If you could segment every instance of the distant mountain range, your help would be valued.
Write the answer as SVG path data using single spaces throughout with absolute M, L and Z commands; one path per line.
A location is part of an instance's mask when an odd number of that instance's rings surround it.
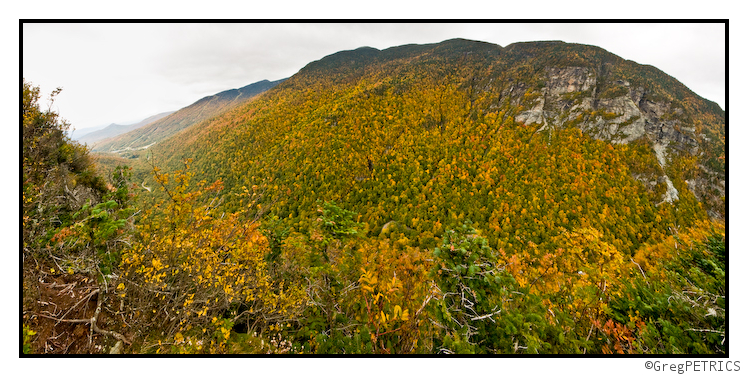
M 148 119 L 135 126 L 123 126 L 113 125 L 101 131 L 111 129 L 112 133 L 108 136 L 88 142 L 94 151 L 101 152 L 120 152 L 130 150 L 144 149 L 157 142 L 171 136 L 185 128 L 215 116 L 248 100 L 272 88 L 285 80 L 285 79 L 274 81 L 263 80 L 237 89 L 228 90 L 200 99 L 191 105 L 172 113 L 166 113 L 152 117 L 150 121 L 144 124 Z M 86 135 L 78 140 L 85 141 Z
M 76 135 L 73 135 L 73 139 L 86 144 L 92 145 L 101 140 L 117 136 L 139 128 L 158 120 L 173 113 L 175 111 L 168 111 L 147 118 L 137 123 L 128 125 L 121 125 L 113 123 L 101 129 L 97 129 L 93 131 L 81 134 L 80 136 Z

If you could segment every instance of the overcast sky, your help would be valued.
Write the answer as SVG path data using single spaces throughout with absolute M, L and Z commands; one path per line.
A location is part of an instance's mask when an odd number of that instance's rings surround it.
M 489 42 L 505 46 L 515 42 L 543 40 L 558 40 L 599 46 L 623 58 L 655 66 L 682 82 L 696 93 L 725 107 L 725 25 L 720 23 L 582 24 L 560 23 L 456 23 L 438 24 L 416 23 L 387 24 L 377 23 L 300 23 L 241 24 L 225 23 L 96 23 L 24 23 L 22 38 L 22 72 L 24 77 L 47 93 L 58 86 L 64 89 L 55 102 L 55 109 L 79 131 L 112 123 L 130 124 L 161 112 L 178 110 L 205 96 L 265 79 L 275 80 L 291 76 L 310 62 L 339 51 L 368 46 L 380 49 L 411 43 L 434 43 L 453 38 L 464 38 Z

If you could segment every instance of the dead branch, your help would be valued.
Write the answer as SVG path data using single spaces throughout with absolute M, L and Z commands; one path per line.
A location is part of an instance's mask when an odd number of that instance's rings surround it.
M 707 332 L 716 333 L 724 335 L 726 333 L 723 331 L 708 329 L 696 329 L 690 328 L 686 330 L 688 331 L 701 332 Z
M 633 258 L 630 258 L 631 262 L 635 264 L 639 269 L 643 277 L 647 280 L 646 276 L 643 270 L 640 265 L 633 260 Z
M 99 289 L 95 289 L 87 295 L 80 300 L 68 310 L 65 314 L 60 317 L 61 319 L 64 318 L 73 310 L 79 305 L 85 301 L 87 301 L 95 294 L 99 292 Z
M 487 318 L 492 319 L 491 317 L 496 314 L 498 314 L 502 311 L 500 308 L 499 310 L 492 313 L 487 314 L 480 316 L 471 318 L 472 321 L 481 320 Z
M 421 306 L 416 312 L 414 316 L 415 317 L 417 318 L 422 311 L 427 305 L 430 301 L 431 299 L 435 297 L 433 293 L 433 289 L 434 285 L 432 281 L 432 290 L 428 297 L 425 299 Z
M 97 321 L 100 314 L 103 302 L 103 294 L 99 293 L 97 301 L 97 307 L 93 317 L 90 320 L 92 330 L 100 334 L 114 337 L 115 338 L 124 342 L 125 344 L 129 345 L 132 343 L 127 338 L 117 332 L 100 329 L 97 325 Z
M 92 321 L 89 319 L 62 319 L 46 315 L 40 313 L 36 313 L 38 316 L 54 320 L 58 322 L 75 323 L 89 323 Z
M 102 295 L 99 288 L 88 295 L 84 300 L 98 292 L 97 307 L 91 319 L 67 319 L 54 317 L 46 315 L 40 313 L 36 313 L 38 316 L 54 320 L 58 322 L 73 323 L 86 323 L 90 324 L 93 331 L 101 335 L 110 336 L 122 341 L 126 344 L 130 345 L 132 343 L 123 335 L 113 331 L 104 330 L 98 327 L 97 323 L 99 315 L 100 315 L 103 303 L 103 293 Z

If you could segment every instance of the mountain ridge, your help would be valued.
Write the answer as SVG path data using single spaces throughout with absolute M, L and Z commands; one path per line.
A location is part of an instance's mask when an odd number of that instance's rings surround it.
M 574 127 L 593 138 L 617 144 L 642 144 L 657 166 L 648 166 L 645 173 L 634 173 L 652 192 L 659 192 L 656 203 L 673 201 L 679 192 L 691 191 L 708 205 L 711 215 L 720 218 L 724 210 L 724 146 L 718 142 L 724 133 L 724 111 L 718 111 L 676 80 L 656 69 L 647 68 L 610 53 L 599 47 L 553 41 L 517 43 L 504 47 L 483 42 L 455 39 L 436 44 L 399 46 L 381 50 L 367 47 L 335 53 L 307 65 L 263 101 L 242 107 L 253 115 L 241 115 L 244 110 L 236 109 L 203 126 L 203 131 L 187 130 L 180 141 L 172 140 L 163 150 L 177 150 L 173 162 L 188 157 L 200 161 L 213 160 L 212 165 L 221 166 L 215 154 L 226 143 L 220 138 L 210 142 L 212 154 L 198 155 L 187 150 L 202 150 L 198 145 L 217 135 L 245 140 L 248 128 L 266 136 L 260 127 L 265 116 L 288 115 L 272 122 L 287 124 L 253 150 L 256 154 L 273 153 L 272 162 L 281 159 L 272 148 L 287 148 L 289 137 L 305 140 L 317 140 L 316 132 L 330 132 L 320 126 L 326 124 L 366 140 L 371 132 L 389 132 L 387 127 L 405 130 L 414 137 L 436 130 L 434 137 L 445 134 L 464 135 L 458 128 L 486 121 L 491 114 L 500 115 L 500 120 L 534 128 L 533 134 L 552 139 L 554 132 Z M 400 142 L 396 137 L 375 147 L 337 135 L 331 138 L 345 144 L 359 145 L 352 150 L 372 150 L 368 154 L 357 152 L 359 166 L 370 165 L 369 169 L 351 167 L 343 177 L 364 175 Z M 382 97 L 404 102 L 411 96 L 422 96 L 418 111 L 403 117 L 403 106 L 378 110 L 373 102 Z M 386 114 L 394 120 L 374 118 L 354 120 L 356 111 L 370 105 L 374 114 Z M 695 161 L 703 160 L 686 173 L 670 171 L 675 160 Z M 224 168 L 214 176 L 230 177 L 231 187 L 240 187 L 242 179 L 234 176 L 240 170 Z M 242 152 L 243 157 L 229 156 L 230 160 L 242 167 L 253 158 Z M 199 144 L 180 147 L 177 143 L 188 138 Z M 303 152 L 286 151 L 300 162 Z M 361 123 L 386 127 L 379 131 Z M 300 176 L 301 171 L 276 173 Z M 440 137 L 433 142 L 447 142 Z M 242 125 L 226 128 L 225 124 Z M 295 113 L 285 107 L 297 109 Z
M 256 96 L 281 83 L 287 79 L 272 81 L 264 80 L 250 84 L 240 88 L 226 90 L 210 96 L 206 96 L 185 107 L 143 127 L 138 128 L 123 134 L 108 138 L 100 141 L 93 146 L 93 151 L 100 152 L 118 153 L 126 151 L 145 149 L 165 138 L 177 133 L 183 129 L 207 119 Z
M 74 138 L 73 139 L 86 144 L 95 145 L 97 142 L 108 138 L 115 137 L 124 133 L 137 129 L 160 119 L 173 113 L 175 111 L 167 111 L 146 118 L 139 122 L 127 125 L 123 125 L 112 123 L 104 128 L 93 131 Z

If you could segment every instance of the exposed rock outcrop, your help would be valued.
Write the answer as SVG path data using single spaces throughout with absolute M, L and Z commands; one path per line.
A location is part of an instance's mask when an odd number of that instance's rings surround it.
M 669 156 L 674 153 L 685 153 L 695 157 L 701 153 L 699 140 L 706 140 L 705 135 L 696 135 L 696 127 L 688 121 L 683 109 L 674 106 L 673 102 L 661 99 L 651 98 L 644 87 L 634 87 L 626 80 L 612 80 L 603 72 L 611 68 L 605 65 L 596 69 L 587 67 L 554 67 L 545 69 L 544 86 L 537 89 L 531 100 L 524 103 L 527 110 L 515 115 L 515 121 L 524 124 L 540 124 L 539 132 L 555 128 L 577 127 L 590 136 L 616 144 L 627 144 L 642 138 L 651 146 L 661 167 L 666 168 L 669 164 Z M 715 180 L 694 179 L 687 186 L 700 200 L 715 193 L 724 193 L 724 181 L 716 180 L 718 187 L 713 187 Z M 642 182 L 664 180 L 667 189 L 662 199 L 663 203 L 679 200 L 679 194 L 669 177 L 641 177 Z M 512 95 L 514 101 L 523 102 L 518 93 L 526 93 L 522 82 L 516 82 L 504 95 Z M 707 175 L 717 174 L 704 167 Z

